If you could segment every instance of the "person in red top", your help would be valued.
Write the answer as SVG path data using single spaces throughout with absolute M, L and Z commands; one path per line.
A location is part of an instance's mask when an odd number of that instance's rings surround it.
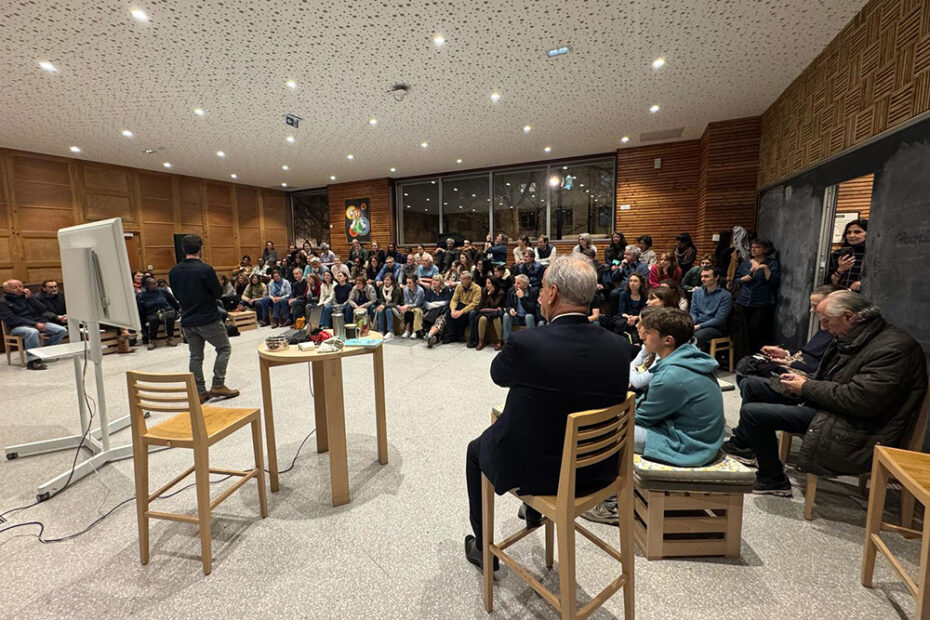
M 651 288 L 658 287 L 665 279 L 671 279 L 680 283 L 682 276 L 682 272 L 677 262 L 674 252 L 665 252 L 660 255 L 657 263 L 651 267 L 649 278 L 649 284 Z

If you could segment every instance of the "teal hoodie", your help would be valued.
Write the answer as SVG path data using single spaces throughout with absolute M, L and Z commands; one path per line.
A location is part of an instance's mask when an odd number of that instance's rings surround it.
M 684 344 L 666 357 L 658 361 L 650 370 L 653 375 L 648 391 L 637 403 L 635 423 L 647 430 L 644 457 L 680 467 L 703 466 L 714 459 L 722 445 L 725 429 L 725 423 L 722 394 L 714 373 L 718 366 L 715 360 L 691 344 Z

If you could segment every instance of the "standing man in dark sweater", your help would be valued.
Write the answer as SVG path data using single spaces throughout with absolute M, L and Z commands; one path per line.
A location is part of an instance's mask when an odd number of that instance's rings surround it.
M 201 261 L 203 240 L 199 235 L 189 234 L 182 239 L 182 247 L 186 255 L 184 260 L 173 267 L 169 273 L 169 282 L 175 296 L 180 303 L 182 315 L 181 322 L 182 332 L 189 343 L 190 357 L 190 370 L 194 375 L 201 403 L 211 398 L 234 398 L 240 393 L 225 386 L 225 376 L 231 349 L 225 326 L 220 313 L 218 303 L 222 290 L 214 269 Z M 209 342 L 216 350 L 216 358 L 214 366 L 212 388 L 207 392 L 203 372 L 204 342 Z

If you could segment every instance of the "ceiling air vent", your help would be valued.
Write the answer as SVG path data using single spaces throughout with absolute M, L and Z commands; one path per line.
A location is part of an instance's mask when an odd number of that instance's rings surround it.
M 654 141 L 673 139 L 681 137 L 684 131 L 684 127 L 670 129 L 657 131 L 654 132 L 642 133 L 640 137 L 640 143 L 644 143 Z

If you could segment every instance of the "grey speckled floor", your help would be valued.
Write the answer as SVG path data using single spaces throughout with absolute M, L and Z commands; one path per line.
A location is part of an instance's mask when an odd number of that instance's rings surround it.
M 480 573 L 463 559 L 462 542 L 468 527 L 464 481 L 464 446 L 487 425 L 491 405 L 504 401 L 505 391 L 492 384 L 487 371 L 495 353 L 451 345 L 429 350 L 421 343 L 397 339 L 385 346 L 390 464 L 377 465 L 370 357 L 344 360 L 352 503 L 335 509 L 330 504 L 328 456 L 317 454 L 311 437 L 291 471 L 282 475 L 282 491 L 269 495 L 269 517 L 259 519 L 255 487 L 251 483 L 220 506 L 213 521 L 214 574 L 203 577 L 194 526 L 153 520 L 151 562 L 139 565 L 134 506 L 128 503 L 87 534 L 65 543 L 42 545 L 23 528 L 0 537 L 0 617 L 161 617 L 484 618 Z M 636 560 L 636 606 L 639 619 L 856 618 L 871 620 L 906 617 L 915 612 L 915 604 L 886 561 L 878 559 L 874 590 L 859 585 L 865 501 L 856 494 L 853 479 L 824 483 L 818 494 L 817 520 L 803 520 L 801 492 L 792 499 L 748 497 L 745 506 L 741 560 Z M 0 364 L 0 443 L 7 445 L 71 433 L 78 427 L 71 362 L 56 362 L 47 372 L 35 373 Z M 49 501 L 12 517 L 12 522 L 41 519 L 47 537 L 62 536 L 81 529 L 118 502 L 134 495 L 131 460 L 106 466 Z M 305 366 L 273 369 L 280 467 L 288 466 L 303 438 L 314 428 Z M 32 501 L 36 485 L 71 465 L 72 452 L 0 461 L 0 511 Z M 127 413 L 124 370 L 185 371 L 186 347 L 104 358 L 110 415 Z M 256 345 L 270 330 L 264 329 L 235 338 L 228 384 L 243 391 L 230 405 L 261 406 Z M 505 568 L 498 574 L 494 617 L 555 618 L 553 609 Z M 578 550 L 580 597 L 592 596 L 611 579 L 616 564 L 582 538 Z M 218 466 L 246 466 L 251 458 L 247 431 L 221 442 L 211 457 Z M 192 462 L 188 451 L 174 450 L 151 456 L 152 488 Z M 518 545 L 516 555 L 545 575 L 541 531 Z M 519 528 L 514 498 L 498 499 L 498 532 Z M 914 568 L 920 543 L 889 536 L 890 545 Z M 166 508 L 194 511 L 193 489 L 161 503 Z M 622 617 L 622 599 L 619 593 L 595 617 Z M 737 422 L 738 394 L 725 393 L 728 422 Z M 557 569 L 543 578 L 548 587 L 557 587 Z M 119 442 L 129 442 L 128 429 L 117 436 Z M 592 526 L 611 536 L 607 526 Z

